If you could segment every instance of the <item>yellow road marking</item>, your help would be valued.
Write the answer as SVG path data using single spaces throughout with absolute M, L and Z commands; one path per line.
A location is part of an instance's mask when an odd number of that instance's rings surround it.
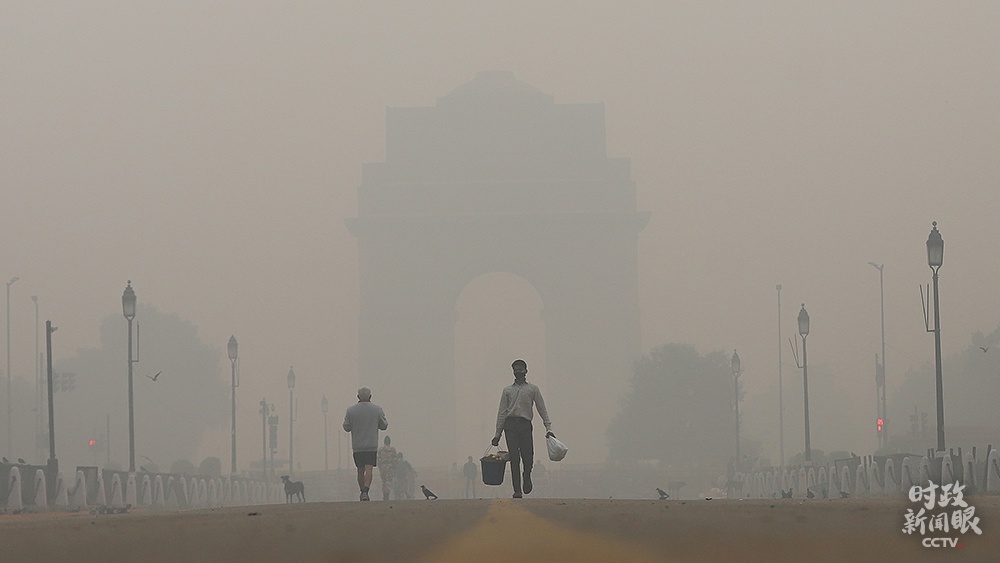
M 478 526 L 445 542 L 443 546 L 424 556 L 421 560 L 435 563 L 457 561 L 479 563 L 498 561 L 562 561 L 585 562 L 632 561 L 659 561 L 664 559 L 651 552 L 627 543 L 608 538 L 598 537 L 555 524 L 537 516 L 519 505 L 519 501 L 498 499 L 491 502 L 490 509 Z

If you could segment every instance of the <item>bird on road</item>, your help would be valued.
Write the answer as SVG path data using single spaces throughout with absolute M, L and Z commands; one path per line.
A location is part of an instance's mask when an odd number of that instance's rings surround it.
M 783 489 L 781 492 L 781 498 L 792 498 L 792 493 L 794 491 L 790 488 L 786 493 Z
M 662 489 L 657 487 L 655 490 L 656 490 L 659 495 L 659 500 L 665 500 L 669 498 L 669 494 L 668 494 L 663 490 Z
M 158 377 L 162 372 L 162 370 L 158 372 L 153 376 L 146 375 L 146 377 L 152 380 L 152 381 L 156 381 Z
M 806 495 L 809 499 L 815 498 L 815 495 L 810 487 L 809 489 L 808 487 Z
M 420 486 L 422 492 L 427 500 L 436 500 L 439 498 L 435 494 L 423 485 Z
M 841 498 L 845 498 L 845 499 L 850 497 L 850 495 L 849 493 L 845 491 L 841 491 L 840 494 Z

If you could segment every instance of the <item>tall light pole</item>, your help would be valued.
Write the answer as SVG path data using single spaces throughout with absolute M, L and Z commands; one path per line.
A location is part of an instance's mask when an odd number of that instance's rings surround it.
M 236 415 L 235 411 L 236 405 L 236 388 L 238 384 L 236 377 L 236 364 L 238 357 L 238 344 L 235 336 L 231 336 L 228 342 L 228 356 L 231 361 L 231 365 L 232 369 L 231 374 L 231 475 L 235 476 L 237 472 L 236 467 Z
M 132 347 L 132 322 L 135 317 L 136 311 L 136 296 L 131 286 L 130 279 L 127 284 L 122 296 L 123 315 L 126 319 L 128 323 L 128 367 L 127 371 L 128 379 L 128 412 L 129 418 L 128 422 L 129 430 L 129 471 L 135 471 L 135 459 L 134 452 L 135 448 L 134 433 L 133 376 L 133 365 L 137 360 L 133 360 Z
M 295 418 L 293 394 L 295 385 L 295 374 L 292 368 L 290 367 L 287 377 L 287 383 L 289 390 L 290 405 L 289 418 L 289 476 L 294 475 L 293 454 L 293 440 L 294 436 L 293 431 L 293 423 Z
M 46 485 L 51 487 L 49 490 L 50 499 L 55 499 L 55 487 L 56 477 L 58 473 L 58 463 L 55 452 L 54 411 L 54 392 L 52 358 L 52 333 L 56 331 L 57 327 L 52 326 L 51 321 L 46 320 L 46 350 L 47 372 L 47 390 L 49 437 L 49 458 L 47 464 L 49 470 L 46 476 Z
M 778 385 L 779 407 L 779 451 L 780 467 L 784 467 L 783 430 L 783 408 L 782 385 L 782 346 L 781 323 L 781 293 L 782 285 L 776 285 L 777 295 L 778 331 L 779 350 L 778 351 Z
M 811 452 L 810 435 L 809 412 L 807 365 L 807 337 L 809 333 L 810 318 L 802 303 L 800 311 L 797 318 L 799 334 L 802 340 L 802 361 L 801 368 L 803 372 L 804 412 L 805 448 L 805 465 L 811 465 Z
M 324 393 L 321 403 L 324 420 L 324 471 L 329 472 L 328 461 L 328 429 L 327 416 L 329 408 L 329 403 Z
M 884 264 L 878 264 L 869 261 L 870 265 L 878 270 L 880 275 L 880 302 L 881 324 L 881 361 L 876 357 L 876 376 L 877 402 L 877 436 L 880 449 L 887 445 L 887 420 L 885 366 L 885 358 L 886 348 L 884 314 L 884 281 L 883 274 Z
M 39 352 L 39 316 L 38 299 L 37 295 L 32 295 L 31 298 L 34 304 L 36 325 L 35 328 L 35 342 L 36 346 L 35 355 L 36 368 L 35 372 L 36 400 L 35 408 L 36 418 L 36 439 L 35 441 L 37 450 L 42 451 L 41 441 L 42 427 L 41 419 L 42 415 L 42 400 L 41 395 L 42 391 L 41 372 L 41 358 Z
M 735 414 L 736 460 L 737 468 L 740 460 L 740 430 L 739 407 L 740 396 L 739 385 L 739 378 L 741 371 L 741 361 L 735 349 L 731 359 L 731 366 L 734 379 L 734 392 Z
M 18 281 L 20 277 L 12 277 L 6 284 L 6 389 L 6 411 L 7 441 L 6 448 L 9 456 L 12 454 L 12 436 L 11 432 L 12 422 L 11 376 L 10 341 L 10 286 Z
M 945 451 L 944 412 L 942 372 L 941 337 L 940 329 L 939 308 L 938 273 L 943 261 L 944 243 L 935 221 L 926 243 L 928 263 L 933 273 L 934 317 L 935 352 L 936 393 L 937 409 L 937 451 L 941 453 Z

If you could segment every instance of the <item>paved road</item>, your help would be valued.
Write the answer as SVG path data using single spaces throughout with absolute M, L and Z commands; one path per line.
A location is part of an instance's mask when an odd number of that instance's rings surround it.
M 961 539 L 962 547 L 930 549 L 921 546 L 919 537 L 901 533 L 906 508 L 914 506 L 905 500 L 815 500 L 787 499 L 764 501 L 690 500 L 686 501 L 525 499 L 315 503 L 168 512 L 134 512 L 126 515 L 46 514 L 0 516 L 0 561 L 454 561 L 473 562 L 510 561 L 930 561 L 935 560 L 1000 561 L 1000 497 L 968 498 L 977 509 L 983 535 L 968 534 Z

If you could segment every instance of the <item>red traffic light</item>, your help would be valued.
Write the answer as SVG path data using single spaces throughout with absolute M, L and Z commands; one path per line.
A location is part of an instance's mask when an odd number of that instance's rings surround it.
M 877 429 L 880 433 L 883 429 L 883 426 L 884 422 L 882 418 L 878 418 L 877 421 Z
M 96 445 L 96 440 L 92 439 L 89 442 L 89 446 L 93 447 L 94 446 Z

